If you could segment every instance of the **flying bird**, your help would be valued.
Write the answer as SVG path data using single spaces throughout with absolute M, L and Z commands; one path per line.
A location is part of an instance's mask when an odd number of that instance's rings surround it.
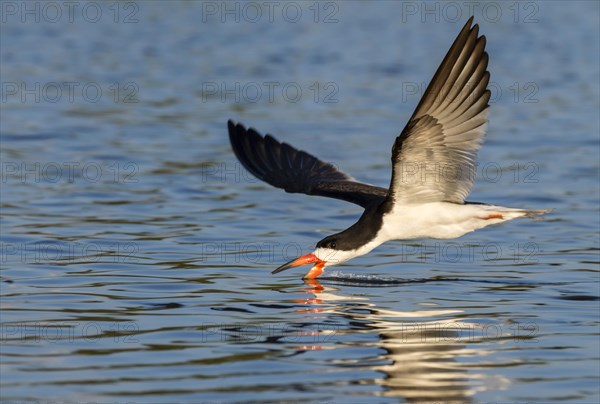
M 254 129 L 228 120 L 229 137 L 233 151 L 243 166 L 256 177 L 289 193 L 302 193 L 339 199 L 359 205 L 365 210 L 356 223 L 341 232 L 328 236 L 318 242 L 313 252 L 297 258 L 275 269 L 273 274 L 301 265 L 314 264 L 303 278 L 315 278 L 322 274 L 325 267 L 336 265 L 365 254 L 387 241 L 420 238 L 451 239 L 490 225 L 521 217 L 536 217 L 550 210 L 526 210 L 465 201 L 473 185 L 477 153 L 482 144 L 487 127 L 490 93 L 487 88 L 490 78 L 485 36 L 478 36 L 479 28 L 471 16 L 460 32 L 441 63 L 407 124 L 393 144 L 391 181 L 388 189 L 359 182 L 333 165 L 323 161 L 306 152 L 280 142 L 270 135 L 263 136 Z

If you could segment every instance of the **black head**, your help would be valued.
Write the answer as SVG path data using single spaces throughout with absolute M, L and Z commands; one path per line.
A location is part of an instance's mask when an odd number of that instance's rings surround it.
M 316 248 L 325 248 L 335 250 L 337 249 L 338 241 L 337 242 L 338 234 L 334 234 L 326 237 L 318 242 L 316 246 Z

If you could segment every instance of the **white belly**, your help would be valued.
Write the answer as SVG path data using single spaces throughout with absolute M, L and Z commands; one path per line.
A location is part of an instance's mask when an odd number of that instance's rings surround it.
M 377 237 L 385 240 L 424 238 L 446 239 L 459 237 L 469 232 L 494 224 L 526 215 L 524 210 L 507 208 L 497 206 L 472 204 L 461 205 L 443 202 L 435 202 L 426 204 L 397 206 L 392 211 L 383 217 L 384 224 Z

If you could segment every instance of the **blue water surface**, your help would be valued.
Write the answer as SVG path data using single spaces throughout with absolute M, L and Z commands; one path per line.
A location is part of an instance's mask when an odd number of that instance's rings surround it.
M 599 358 L 599 213 L 600 7 L 593 1 L 474 2 L 198 2 L 155 1 L 83 2 L 1 2 L 1 139 L 1 402 L 221 403 L 242 402 L 364 403 L 599 402 Z M 471 13 L 487 38 L 492 93 L 489 130 L 470 200 L 520 208 L 555 209 L 542 220 L 518 220 L 480 230 L 455 240 L 414 240 L 387 243 L 369 254 L 328 270 L 321 281 L 302 282 L 303 269 L 271 276 L 273 268 L 311 250 L 319 239 L 352 225 L 362 210 L 340 201 L 289 194 L 258 181 L 238 164 L 229 146 L 225 121 L 235 119 L 333 163 L 361 181 L 388 186 L 391 147 L 449 46 Z

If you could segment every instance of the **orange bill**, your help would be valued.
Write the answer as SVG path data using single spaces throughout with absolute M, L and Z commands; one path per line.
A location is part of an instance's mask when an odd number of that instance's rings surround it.
M 322 274 L 325 261 L 321 260 L 312 253 L 302 256 L 297 258 L 279 267 L 272 272 L 272 275 L 294 267 L 301 266 L 309 264 L 315 264 L 304 277 L 306 279 L 310 279 L 315 278 Z

